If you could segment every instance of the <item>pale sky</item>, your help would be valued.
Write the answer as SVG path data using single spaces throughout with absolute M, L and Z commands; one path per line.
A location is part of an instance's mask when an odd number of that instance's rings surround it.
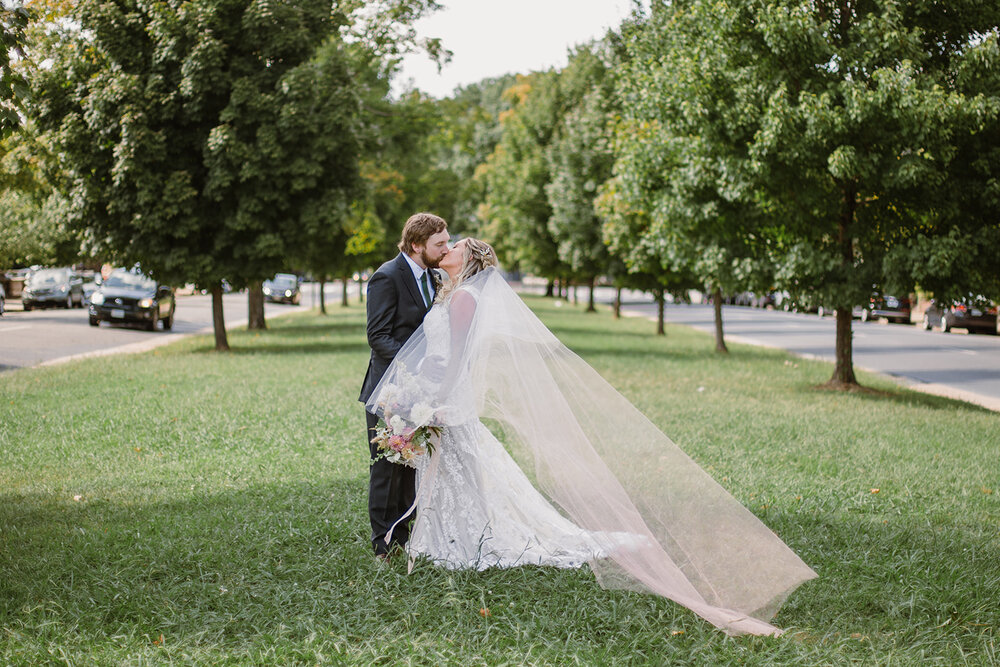
M 411 79 L 414 87 L 439 98 L 450 96 L 456 87 L 476 82 L 484 78 L 566 66 L 568 48 L 603 36 L 609 28 L 617 28 L 630 12 L 633 0 L 439 0 L 443 8 L 420 21 L 415 26 L 420 37 L 441 37 L 445 48 L 453 52 L 452 60 L 438 74 L 435 66 L 427 56 L 409 55 L 403 62 L 402 71 L 394 82 L 394 91 L 404 90 Z

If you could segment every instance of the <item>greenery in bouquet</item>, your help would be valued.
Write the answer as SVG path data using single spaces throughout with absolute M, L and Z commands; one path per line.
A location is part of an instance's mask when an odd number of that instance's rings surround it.
M 410 424 L 399 415 L 394 415 L 389 418 L 388 425 L 385 420 L 380 420 L 378 426 L 374 430 L 375 434 L 371 441 L 377 445 L 379 454 L 374 460 L 385 459 L 391 462 L 416 468 L 419 458 L 432 455 L 435 445 L 440 440 L 441 427 L 434 425 L 424 425 L 416 428 Z

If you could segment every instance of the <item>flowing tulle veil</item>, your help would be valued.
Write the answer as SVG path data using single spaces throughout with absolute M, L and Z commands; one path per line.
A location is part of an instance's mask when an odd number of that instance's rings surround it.
M 759 520 L 728 493 L 583 360 L 561 343 L 526 306 L 496 269 L 490 268 L 465 281 L 439 308 L 453 306 L 449 358 L 428 363 L 425 328 L 418 329 L 397 356 L 366 407 L 381 416 L 387 409 L 419 425 L 432 420 L 446 427 L 484 418 L 537 488 L 576 524 L 591 531 L 626 532 L 644 537 L 637 545 L 589 563 L 602 586 L 655 593 L 676 601 L 731 634 L 776 634 L 781 632 L 768 622 L 793 589 L 816 574 Z M 419 399 L 400 400 L 398 386 L 420 386 Z

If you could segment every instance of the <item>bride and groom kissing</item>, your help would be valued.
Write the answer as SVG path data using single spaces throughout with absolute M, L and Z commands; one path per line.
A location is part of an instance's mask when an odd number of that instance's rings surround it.
M 372 353 L 359 400 L 365 403 L 368 434 L 382 422 L 404 423 L 411 429 L 433 428 L 435 448 L 403 465 L 387 458 L 370 436 L 369 514 L 374 553 L 384 560 L 397 551 L 447 569 L 479 569 L 527 566 L 590 567 L 602 586 L 658 594 L 685 606 L 729 634 L 780 634 L 770 621 L 788 594 L 816 574 L 788 547 L 585 362 L 552 334 L 502 278 L 493 247 L 479 239 L 463 238 L 450 248 L 446 221 L 431 213 L 416 213 L 404 224 L 398 255 L 375 271 L 368 284 L 367 337 Z

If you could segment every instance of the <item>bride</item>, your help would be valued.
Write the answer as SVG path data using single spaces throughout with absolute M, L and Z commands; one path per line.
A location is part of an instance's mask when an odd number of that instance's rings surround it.
M 803 582 L 816 576 L 781 540 L 732 497 L 585 362 L 563 345 L 531 312 L 498 273 L 494 250 L 482 240 L 462 239 L 439 264 L 451 278 L 422 324 L 400 351 L 365 407 L 407 432 L 421 427 L 438 437 L 431 452 L 414 460 L 418 481 L 415 521 L 406 548 L 411 558 L 424 557 L 446 568 L 510 567 L 529 564 L 576 568 L 587 562 L 602 586 L 656 593 L 681 604 L 730 634 L 780 634 L 780 630 L 768 622 L 788 595 Z

